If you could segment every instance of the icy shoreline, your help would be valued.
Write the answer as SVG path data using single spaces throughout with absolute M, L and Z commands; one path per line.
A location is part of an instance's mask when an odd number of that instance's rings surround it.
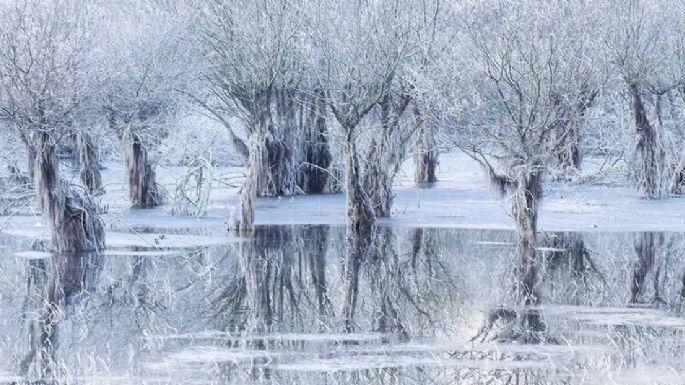
M 407 227 L 471 228 L 476 229 L 514 229 L 514 223 L 507 213 L 509 204 L 506 198 L 501 198 L 488 187 L 478 165 L 462 153 L 441 154 L 437 185 L 427 188 L 416 187 L 410 179 L 414 169 L 411 160 L 406 162 L 396 184 L 396 196 L 392 218 L 378 218 L 377 224 Z M 572 185 L 547 184 L 539 219 L 539 231 L 585 231 L 589 232 L 644 231 L 667 231 L 680 232 L 685 230 L 685 199 L 678 197 L 651 201 L 637 199 L 634 187 L 614 184 L 600 184 Z M 107 194 L 100 198 L 107 211 L 104 218 L 108 228 L 119 231 L 148 227 L 154 229 L 197 228 L 218 231 L 225 227 L 227 217 L 238 204 L 238 188 L 215 188 L 212 192 L 207 216 L 200 218 L 170 215 L 168 206 L 147 210 L 130 210 L 125 195 L 125 187 L 122 183 L 106 185 Z M 343 225 L 345 221 L 345 202 L 343 193 L 342 194 L 304 195 L 281 198 L 258 198 L 256 206 L 256 225 L 309 224 Z M 0 217 L 0 229 L 18 229 L 31 227 L 34 235 L 42 220 L 38 215 Z M 160 168 L 158 170 L 161 182 L 171 190 L 179 168 Z M 118 165 L 111 165 L 104 173 L 106 181 L 124 180 L 123 169 Z M 241 168 L 220 168 L 221 173 L 239 175 Z

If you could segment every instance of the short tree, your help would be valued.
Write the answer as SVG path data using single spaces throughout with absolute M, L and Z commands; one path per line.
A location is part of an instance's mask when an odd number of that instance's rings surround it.
M 104 248 L 103 226 L 96 212 L 95 204 L 89 196 L 81 193 L 61 178 L 57 156 L 57 150 L 61 140 L 73 133 L 73 122 L 78 120 L 80 110 L 92 97 L 92 36 L 94 25 L 90 24 L 93 9 L 87 3 L 76 0 L 43 1 L 39 0 L 30 0 L 22 3 L 4 4 L 0 9 L 2 20 L 0 31 L 0 64 L 2 79 L 2 117 L 28 144 L 33 161 L 35 190 L 38 204 L 50 226 L 53 248 L 59 252 L 76 252 Z
M 679 8 L 670 2 L 654 2 L 638 0 L 631 0 L 626 2 L 609 2 L 604 12 L 609 12 L 615 16 L 609 30 L 607 42 L 614 61 L 630 97 L 634 119 L 636 139 L 638 197 L 645 199 L 659 198 L 667 193 L 667 181 L 670 171 L 666 166 L 666 155 L 663 148 L 662 135 L 655 122 L 659 113 L 650 111 L 649 103 L 677 87 L 681 82 L 682 73 L 676 56 L 682 33 L 674 18 Z M 674 186 L 680 183 L 675 181 Z
M 100 73 L 108 81 L 101 94 L 101 105 L 109 127 L 121 140 L 124 150 L 129 198 L 133 206 L 139 208 L 150 208 L 162 203 L 162 192 L 156 180 L 154 159 L 151 151 L 166 136 L 185 100 L 179 93 L 193 69 L 191 62 L 188 36 L 190 17 L 183 13 L 184 8 L 168 7 L 155 7 L 152 0 L 135 3 L 109 3 L 102 5 L 109 21 L 101 27 L 108 43 L 99 52 Z

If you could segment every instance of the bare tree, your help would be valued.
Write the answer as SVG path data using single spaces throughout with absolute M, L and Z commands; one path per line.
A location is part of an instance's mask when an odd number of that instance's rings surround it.
M 204 104 L 228 129 L 231 140 L 245 161 L 247 170 L 246 179 L 241 190 L 241 206 L 232 226 L 242 230 L 252 229 L 254 219 L 254 201 L 257 195 L 291 195 L 295 192 L 296 182 L 295 166 L 292 149 L 287 142 L 279 139 L 278 129 L 290 130 L 290 127 L 276 127 L 273 111 L 279 79 L 283 79 L 293 64 L 291 57 L 301 21 L 294 17 L 298 7 L 284 0 L 271 1 L 265 0 L 255 2 L 236 0 L 212 3 L 204 16 L 204 36 L 209 62 L 208 79 L 212 97 L 219 102 L 219 108 L 211 108 L 208 104 Z M 239 137 L 226 115 L 238 118 L 245 133 L 245 140 Z
M 154 156 L 151 151 L 168 132 L 181 108 L 183 100 L 178 91 L 183 89 L 186 80 L 193 69 L 190 63 L 190 52 L 189 25 L 193 19 L 183 12 L 185 8 L 169 6 L 159 7 L 152 1 L 115 3 L 102 5 L 109 21 L 103 27 L 106 44 L 100 52 L 101 71 L 106 78 L 107 84 L 102 93 L 102 108 L 110 130 L 120 138 L 124 150 L 129 198 L 133 206 L 139 208 L 150 208 L 162 203 L 163 194 L 156 180 Z
M 437 154 L 434 150 L 434 143 L 429 143 L 432 134 L 421 115 L 414 113 L 414 119 L 407 117 L 406 111 L 411 111 L 410 103 L 414 102 L 414 112 L 418 111 L 418 104 L 424 103 L 419 84 L 426 77 L 443 51 L 444 46 L 450 44 L 451 24 L 450 11 L 438 0 L 422 2 L 405 2 L 399 1 L 392 4 L 395 10 L 392 31 L 385 34 L 391 36 L 384 44 L 397 50 L 396 67 L 388 78 L 388 90 L 379 100 L 372 116 L 379 129 L 371 130 L 367 153 L 363 156 L 366 160 L 363 170 L 364 189 L 368 192 L 376 217 L 390 217 L 394 195 L 392 188 L 396 176 L 404 160 L 412 137 L 416 133 L 417 139 L 415 152 L 428 154 L 427 161 L 432 163 Z
M 569 122 L 575 120 L 578 107 L 586 101 L 586 73 L 594 68 L 588 60 L 586 41 L 590 36 L 581 30 L 588 26 L 575 24 L 585 19 L 591 8 L 586 5 L 546 3 L 521 6 L 498 1 L 484 2 L 467 20 L 469 44 L 465 51 L 471 53 L 467 59 L 474 71 L 470 74 L 468 89 L 473 94 L 467 107 L 471 115 L 458 134 L 457 145 L 482 164 L 492 181 L 502 190 L 510 192 L 511 210 L 520 238 L 520 263 L 519 288 L 522 301 L 529 303 L 535 302 L 535 269 L 537 220 L 542 194 L 542 175 L 554 166 L 573 128 Z M 463 56 L 463 51 L 456 51 L 455 55 Z M 468 84 L 460 77 L 462 87 Z M 460 122 L 458 116 L 450 121 Z
M 665 162 L 665 153 L 659 129 L 655 124 L 659 111 L 651 112 L 648 103 L 675 88 L 680 82 L 680 71 L 674 68 L 674 54 L 680 32 L 669 21 L 669 13 L 676 11 L 665 2 L 650 2 L 639 0 L 631 0 L 627 2 L 611 4 L 606 11 L 615 14 L 615 23 L 610 31 L 608 40 L 616 64 L 630 96 L 636 131 L 636 151 L 638 160 L 637 181 L 638 196 L 644 199 L 661 198 L 667 191 L 666 181 L 668 172 Z
M 3 20 L 0 32 L 0 67 L 2 71 L 2 116 L 29 145 L 30 158 L 34 158 L 34 179 L 37 202 L 50 226 L 53 248 L 59 252 L 80 251 L 104 248 L 103 225 L 97 214 L 95 204 L 89 196 L 81 193 L 61 179 L 56 151 L 61 140 L 73 132 L 73 122 L 77 120 L 80 108 L 91 98 L 92 79 L 91 75 L 92 9 L 85 2 L 68 0 L 51 2 L 34 0 L 17 4 L 3 4 L 1 11 Z

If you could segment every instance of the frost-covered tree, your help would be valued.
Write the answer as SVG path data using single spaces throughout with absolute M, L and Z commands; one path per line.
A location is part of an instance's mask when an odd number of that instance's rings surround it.
M 152 150 L 167 134 L 174 122 L 184 99 L 179 94 L 193 69 L 189 56 L 189 24 L 192 20 L 183 7 L 175 7 L 169 4 L 162 6 L 153 0 L 140 2 L 119 2 L 102 5 L 107 21 L 101 27 L 107 43 L 102 46 L 99 53 L 101 70 L 107 82 L 101 94 L 101 104 L 108 126 L 120 139 L 123 147 L 129 196 L 132 206 L 139 208 L 150 208 L 162 203 L 162 192 L 156 180 L 155 167 Z
M 254 200 L 259 195 L 293 195 L 296 191 L 296 166 L 291 139 L 283 138 L 293 135 L 292 128 L 278 125 L 275 108 L 279 98 L 285 98 L 280 102 L 289 102 L 292 96 L 287 94 L 291 89 L 281 86 L 296 62 L 293 58 L 296 40 L 301 31 L 302 19 L 297 17 L 298 7 L 289 1 L 281 0 L 244 1 L 235 0 L 209 3 L 203 18 L 204 40 L 209 63 L 208 80 L 211 97 L 219 104 L 215 108 L 204 104 L 227 128 L 236 149 L 243 157 L 247 171 L 246 179 L 241 190 L 241 206 L 232 226 L 238 229 L 251 229 L 254 221 Z M 229 118 L 238 118 L 244 134 L 241 138 Z
M 58 252 L 77 252 L 94 249 L 98 250 L 104 247 L 103 225 L 96 212 L 95 204 L 91 198 L 70 185 L 61 177 L 57 152 L 62 140 L 74 132 L 74 123 L 78 120 L 81 109 L 90 101 L 95 84 L 92 69 L 94 10 L 87 2 L 76 0 L 61 0 L 53 1 L 29 0 L 24 2 L 4 3 L 0 6 L 0 39 L 1 113 L 5 128 L 9 127 L 28 144 L 37 203 L 50 226 L 53 248 Z
M 466 19 L 467 28 L 465 45 L 454 52 L 454 68 L 468 68 L 458 80 L 463 91 L 454 96 L 459 102 L 456 114 L 462 117 L 451 117 L 450 122 L 460 124 L 457 143 L 462 149 L 483 165 L 491 178 L 502 190 L 510 193 L 511 210 L 520 238 L 520 298 L 529 304 L 534 299 L 537 218 L 541 200 L 543 175 L 555 166 L 559 155 L 567 144 L 566 137 L 572 134 L 573 126 L 569 123 L 576 121 L 587 100 L 587 80 L 594 67 L 588 54 L 589 28 L 581 22 L 587 19 L 592 8 L 588 5 L 547 2 L 506 2 L 494 0 L 481 3 L 470 12 Z
M 372 110 L 385 101 L 386 107 L 390 109 L 389 98 L 390 88 L 399 66 L 405 56 L 408 33 L 402 29 L 405 16 L 398 12 L 401 8 L 399 2 L 387 3 L 376 1 L 345 3 L 328 1 L 315 3 L 309 7 L 309 28 L 315 48 L 312 52 L 310 66 L 316 73 L 323 90 L 327 104 L 338 125 L 337 135 L 342 146 L 344 161 L 344 185 L 346 197 L 346 262 L 345 270 L 346 282 L 346 299 L 343 311 L 347 320 L 353 320 L 357 287 L 353 278 L 369 247 L 369 236 L 375 220 L 374 209 L 364 186 L 362 156 L 358 139 L 369 128 L 364 121 Z
M 662 97 L 667 93 L 677 88 L 682 81 L 679 61 L 676 54 L 682 44 L 682 28 L 677 22 L 680 6 L 671 2 L 656 2 L 637 0 L 631 0 L 624 2 L 610 2 L 604 11 L 614 15 L 607 38 L 611 54 L 630 97 L 635 127 L 636 140 L 638 197 L 646 199 L 663 197 L 667 192 L 667 181 L 670 171 L 666 166 L 666 162 L 662 139 L 663 134 L 659 129 L 660 111 L 652 111 L 650 104 L 658 105 Z M 679 185 L 678 180 L 673 185 Z
M 429 128 L 420 114 L 418 105 L 423 103 L 422 96 L 416 83 L 424 80 L 439 55 L 443 52 L 442 47 L 448 44 L 453 24 L 448 8 L 438 0 L 424 2 L 398 1 L 388 4 L 387 8 L 393 13 L 388 25 L 390 30 L 380 32 L 384 49 L 391 48 L 395 50 L 396 60 L 395 67 L 387 78 L 388 90 L 379 100 L 373 111 L 369 124 L 375 127 L 370 133 L 364 157 L 365 161 L 363 169 L 363 186 L 369 197 L 376 217 L 390 217 L 394 195 L 392 187 L 396 176 L 405 157 L 412 137 L 416 133 L 415 151 L 421 155 L 419 171 L 423 172 L 434 165 L 434 151 Z

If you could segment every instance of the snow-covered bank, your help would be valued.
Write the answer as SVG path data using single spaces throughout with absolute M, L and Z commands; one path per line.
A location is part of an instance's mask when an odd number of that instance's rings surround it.
M 413 167 L 411 160 L 407 161 L 397 182 L 393 217 L 385 219 L 378 219 L 378 223 L 386 225 L 492 229 L 513 229 L 514 224 L 508 213 L 510 204 L 505 198 L 501 198 L 489 188 L 478 165 L 462 153 L 440 154 L 439 183 L 429 188 L 419 188 L 412 183 Z M 633 186 L 614 184 L 572 185 L 546 184 L 540 218 L 540 231 L 685 231 L 685 199 L 677 197 L 659 200 L 638 200 Z M 212 232 L 221 231 L 225 226 L 227 216 L 238 205 L 238 188 L 217 186 L 213 189 L 207 216 L 200 218 L 170 215 L 167 206 L 149 210 L 129 210 L 125 192 L 123 168 L 115 163 L 103 172 L 106 181 L 122 181 L 106 185 L 107 194 L 100 199 L 107 210 L 105 220 L 109 229 L 122 231 L 147 228 L 155 230 L 193 228 L 207 229 Z M 320 224 L 341 225 L 345 223 L 345 203 L 343 194 L 324 194 L 277 198 L 259 198 L 256 207 L 256 224 Z M 43 220 L 38 216 L 0 217 L 0 228 L 33 227 Z M 161 181 L 169 191 L 173 191 L 174 181 L 182 172 L 177 168 L 160 168 L 158 172 Z M 220 168 L 215 172 L 229 176 L 238 183 L 241 170 L 237 168 Z
M 397 184 L 393 218 L 379 219 L 378 223 L 405 226 L 514 229 L 514 224 L 508 213 L 510 205 L 506 198 L 501 198 L 489 188 L 478 165 L 465 155 L 458 153 L 441 154 L 438 183 L 430 188 L 416 188 L 411 181 L 412 161 L 407 161 Z M 677 197 L 659 200 L 643 200 L 636 198 L 635 187 L 615 184 L 575 185 L 546 184 L 540 218 L 540 231 L 685 231 L 685 199 Z M 330 224 L 343 224 L 345 203 L 342 195 L 309 196 L 277 199 L 261 199 L 257 202 L 257 224 L 307 223 Z

